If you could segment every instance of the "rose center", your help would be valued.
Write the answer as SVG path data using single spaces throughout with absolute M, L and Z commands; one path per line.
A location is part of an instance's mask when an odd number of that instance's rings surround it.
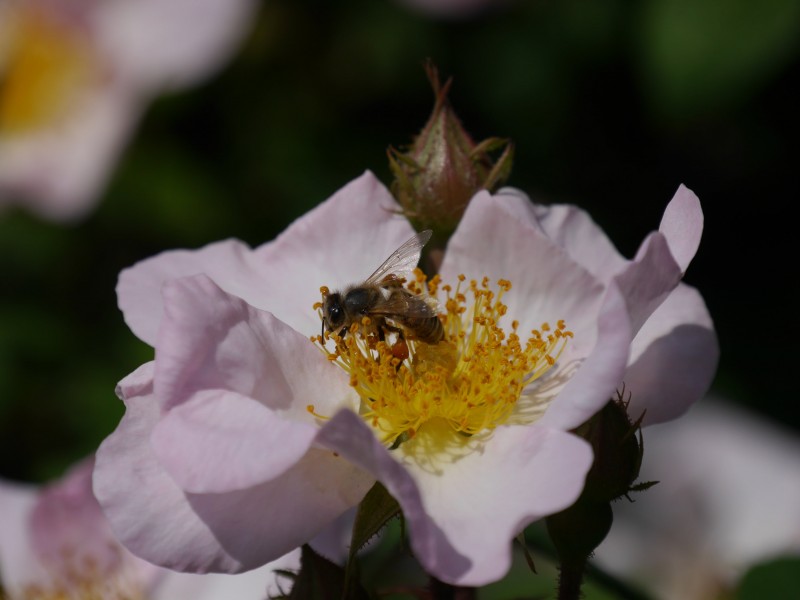
M 455 288 L 441 284 L 438 276 L 427 283 L 430 296 L 436 298 L 440 289 L 447 295 L 442 305 L 445 312 L 439 315 L 445 331 L 445 339 L 437 344 L 427 344 L 409 339 L 381 340 L 359 333 L 365 329 L 355 324 L 343 339 L 334 334 L 335 350 L 329 351 L 318 336 L 316 340 L 332 360 L 350 375 L 350 383 L 361 398 L 361 414 L 386 444 L 393 447 L 415 436 L 428 425 L 440 435 L 443 430 L 470 436 L 489 430 L 508 421 L 524 391 L 532 382 L 541 377 L 555 364 L 572 335 L 561 320 L 554 327 L 547 323 L 521 337 L 518 321 L 512 321 L 507 332 L 503 325 L 508 308 L 501 299 L 511 288 L 511 282 L 500 279 L 495 292 L 487 279 L 467 283 L 462 274 Z M 407 287 L 418 294 L 426 284 L 424 276 L 419 271 L 417 280 Z
M 0 132 L 15 133 L 30 131 L 49 124 L 60 117 L 91 80 L 97 76 L 98 70 L 85 32 L 55 16 L 47 15 L 35 8 L 19 9 L 3 25 L 3 33 L 7 39 L 0 49 Z

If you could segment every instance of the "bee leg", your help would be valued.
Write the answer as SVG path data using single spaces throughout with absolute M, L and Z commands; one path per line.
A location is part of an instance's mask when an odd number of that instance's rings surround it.
M 399 370 L 401 365 L 404 360 L 408 359 L 409 355 L 409 351 L 408 346 L 404 338 L 400 337 L 397 341 L 392 347 L 391 349 L 393 356 L 399 360 L 395 369 Z
M 398 362 L 395 369 L 399 371 L 403 361 L 409 358 L 409 349 L 402 330 L 400 329 L 393 328 L 391 329 L 397 333 L 397 339 L 391 348 L 391 352 L 394 358 L 398 359 Z

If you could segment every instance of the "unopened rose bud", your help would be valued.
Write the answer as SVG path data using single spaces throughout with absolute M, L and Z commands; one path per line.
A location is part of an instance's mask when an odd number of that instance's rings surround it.
M 513 146 L 507 139 L 491 138 L 475 144 L 452 109 L 447 97 L 453 79 L 441 85 L 436 67 L 429 63 L 425 67 L 435 95 L 434 109 L 428 121 L 405 153 L 390 147 L 389 160 L 394 177 L 392 191 L 401 206 L 406 217 L 410 219 L 417 229 L 433 229 L 436 234 L 447 237 L 454 230 L 472 196 L 481 189 L 492 191 L 506 180 L 511 170 Z M 502 148 L 502 153 L 495 163 L 488 154 Z
M 641 433 L 638 420 L 633 422 L 627 412 L 627 404 L 621 396 L 608 402 L 601 411 L 575 430 L 576 434 L 584 438 L 591 444 L 594 454 L 594 462 L 587 476 L 582 498 L 593 501 L 610 502 L 627 494 L 631 491 L 646 488 L 633 485 L 639 474 L 643 452 Z

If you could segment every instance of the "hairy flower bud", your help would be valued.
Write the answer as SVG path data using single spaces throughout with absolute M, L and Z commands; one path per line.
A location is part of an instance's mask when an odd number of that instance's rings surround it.
M 472 196 L 481 189 L 493 190 L 507 179 L 511 169 L 513 146 L 508 140 L 492 137 L 475 144 L 450 105 L 447 96 L 453 79 L 441 85 L 436 67 L 428 62 L 426 70 L 435 94 L 434 109 L 428 121 L 405 153 L 393 148 L 389 149 L 389 163 L 395 178 L 392 187 L 392 192 L 402 207 L 404 213 L 418 229 L 432 229 L 436 233 L 447 237 L 454 230 Z M 490 157 L 489 153 L 501 149 L 503 153 L 495 163 Z
M 642 491 L 652 486 L 656 482 L 634 483 L 639 474 L 643 453 L 640 425 L 643 414 L 633 423 L 627 413 L 628 403 L 620 392 L 616 399 L 612 399 L 597 413 L 573 431 L 591 444 L 594 455 L 594 462 L 586 478 L 584 489 L 580 497 L 572 506 L 547 518 L 545 523 L 560 560 L 559 598 L 578 598 L 587 559 L 608 534 L 613 521 L 611 502 L 633 491 Z
M 583 497 L 594 501 L 609 502 L 617 499 L 631 491 L 637 491 L 649 488 L 651 483 L 633 485 L 639 474 L 643 453 L 643 442 L 640 428 L 641 414 L 634 423 L 626 412 L 628 404 L 621 395 L 606 404 L 603 409 L 575 430 L 576 434 L 584 438 L 591 444 L 594 455 L 594 462 L 587 476 Z

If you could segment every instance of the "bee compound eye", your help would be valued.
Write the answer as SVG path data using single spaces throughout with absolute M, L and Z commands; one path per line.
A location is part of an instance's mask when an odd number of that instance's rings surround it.
M 342 319 L 343 313 L 341 307 L 337 306 L 333 306 L 330 310 L 330 317 L 332 322 L 338 322 Z

